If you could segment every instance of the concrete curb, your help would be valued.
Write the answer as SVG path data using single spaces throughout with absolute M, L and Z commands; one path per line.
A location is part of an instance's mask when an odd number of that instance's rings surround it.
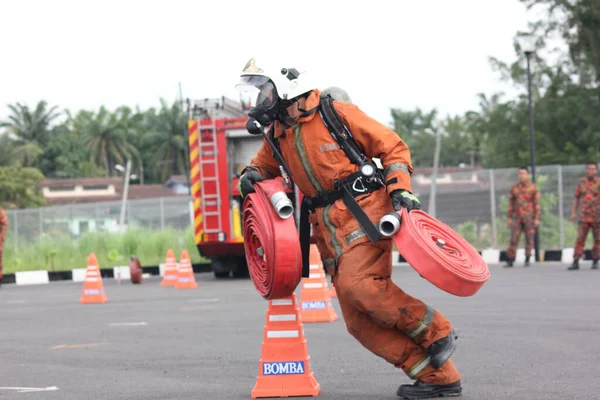
M 23 271 L 17 272 L 13 274 L 5 274 L 0 283 L 5 284 L 30 285 L 39 284 L 47 284 L 51 282 L 62 281 L 83 282 L 86 268 L 75 269 L 62 271 L 49 271 L 45 270 Z M 122 266 L 120 267 L 115 267 L 100 269 L 102 278 L 109 278 L 125 280 L 130 279 L 129 266 Z M 145 277 L 153 276 L 162 276 L 164 267 L 161 263 L 160 265 L 147 266 L 142 268 Z M 211 272 L 211 264 L 192 264 L 194 273 Z

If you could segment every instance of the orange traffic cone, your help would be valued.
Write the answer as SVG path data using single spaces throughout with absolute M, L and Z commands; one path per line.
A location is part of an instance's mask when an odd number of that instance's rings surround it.
M 160 286 L 174 286 L 178 278 L 177 266 L 174 251 L 171 249 L 169 249 L 166 254 L 165 267 L 163 277 Z
M 299 318 L 299 311 L 296 300 L 296 295 L 292 294 L 289 298 L 269 301 L 262 345 L 262 354 L 259 363 L 259 374 L 255 385 L 251 393 L 251 398 L 272 397 L 317 396 L 320 391 L 320 386 L 311 370 L 310 359 L 307 348 L 307 341 L 304 335 L 304 327 Z
M 90 253 L 88 257 L 86 272 L 86 276 L 84 280 L 82 294 L 80 298 L 80 303 L 82 304 L 107 303 L 107 297 L 105 293 L 102 279 L 97 259 L 94 253 Z
M 185 249 L 183 249 L 180 256 L 180 261 L 179 266 L 177 270 L 177 280 L 174 286 L 177 289 L 193 289 L 198 287 L 195 278 L 188 251 Z
M 303 278 L 301 284 L 300 300 L 301 304 L 301 318 L 302 322 L 332 322 L 338 319 L 337 314 L 331 303 L 331 296 L 320 255 L 316 245 L 311 245 L 310 250 L 310 269 L 308 278 Z

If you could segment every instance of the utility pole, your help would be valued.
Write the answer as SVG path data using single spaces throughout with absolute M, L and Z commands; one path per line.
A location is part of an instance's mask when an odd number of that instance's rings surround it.
M 126 207 L 127 200 L 128 196 L 129 186 L 131 167 L 131 160 L 128 159 L 126 165 L 123 190 L 121 207 L 120 214 L 120 227 L 121 231 L 124 231 Z
M 441 136 L 438 129 L 435 136 L 436 142 L 434 154 L 433 170 L 431 176 L 431 183 L 428 212 L 432 217 L 436 218 L 436 182 L 438 171 L 440 151 L 441 149 Z
M 531 60 L 536 48 L 536 38 L 531 35 L 526 35 L 521 37 L 521 44 L 522 50 L 526 56 L 527 66 L 528 101 L 529 121 L 530 152 L 531 166 L 531 175 L 532 183 L 536 184 L 536 157 L 535 140 L 534 117 L 532 95 L 532 89 Z M 534 238 L 535 260 L 538 263 L 540 259 L 539 254 L 539 226 L 535 228 Z

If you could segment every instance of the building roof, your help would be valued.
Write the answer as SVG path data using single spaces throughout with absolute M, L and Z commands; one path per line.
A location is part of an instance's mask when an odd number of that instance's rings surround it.
M 92 178 L 70 179 L 45 179 L 40 182 L 40 186 L 46 200 L 49 205 L 90 203 L 108 201 L 117 201 L 122 199 L 123 191 L 123 180 L 120 176 L 110 178 Z M 186 196 L 186 193 L 178 194 L 169 187 L 162 184 L 150 184 L 142 185 L 130 183 L 129 187 L 128 196 L 129 200 L 158 198 L 163 197 L 167 197 Z

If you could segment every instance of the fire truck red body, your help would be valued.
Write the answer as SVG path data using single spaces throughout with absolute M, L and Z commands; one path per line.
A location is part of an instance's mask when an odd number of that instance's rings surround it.
M 194 215 L 194 226 L 195 242 L 201 256 L 211 259 L 214 276 L 220 278 L 228 277 L 232 272 L 235 277 L 249 276 L 245 255 L 241 223 L 242 201 L 238 188 L 239 174 L 262 145 L 263 137 L 249 134 L 246 129 L 247 113 L 241 104 L 224 97 L 220 99 L 207 99 L 196 101 L 188 101 L 188 126 L 190 157 L 190 176 Z M 296 201 L 294 191 L 288 191 L 288 196 Z

